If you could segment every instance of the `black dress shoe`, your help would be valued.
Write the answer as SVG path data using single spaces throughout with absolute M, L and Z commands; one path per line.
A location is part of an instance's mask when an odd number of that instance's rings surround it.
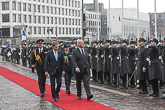
M 68 95 L 70 95 L 70 91 L 68 91 Z
M 120 89 L 125 90 L 129 89 L 126 87 L 121 87 Z
M 78 96 L 78 100 L 82 100 L 81 96 Z
M 43 93 L 42 92 L 41 97 L 44 97 L 45 93 Z
M 159 97 L 159 94 L 154 94 L 153 97 Z
M 54 102 L 57 102 L 57 99 L 55 97 Z
M 142 91 L 140 92 L 138 93 L 140 94 L 148 94 L 148 91 Z
M 161 99 L 165 99 L 165 95 L 164 97 L 161 97 Z
M 88 97 L 87 96 L 87 100 L 89 100 L 93 98 L 93 95 L 92 95 Z
M 151 93 L 153 94 L 149 94 L 149 96 L 153 96 L 155 94 Z
M 57 99 L 59 99 L 59 95 L 58 94 Z

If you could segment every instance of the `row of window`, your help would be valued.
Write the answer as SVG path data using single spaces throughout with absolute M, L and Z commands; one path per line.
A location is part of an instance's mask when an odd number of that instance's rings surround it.
M 93 19 L 101 19 L 100 15 L 92 14 L 88 14 L 88 18 Z M 97 17 L 98 15 L 99 17 L 100 18 Z
M 33 0 L 34 1 L 35 1 L 43 3 L 57 4 L 60 5 L 65 6 L 73 7 L 78 8 L 76 7 L 80 8 L 80 1 L 72 0 Z M 29 1 L 33 1 L 31 0 L 29 0 Z M 59 3 L 57 3 L 57 2 L 58 2 Z
M 59 35 L 64 34 L 69 34 L 67 35 L 72 34 L 81 34 L 80 31 L 81 33 L 81 29 L 79 28 L 64 28 L 58 27 L 60 28 L 55 28 L 51 27 L 51 28 L 42 27 L 32 27 L 34 28 L 30 27 L 29 28 L 29 34 L 42 34 L 44 35 L 47 34 L 47 35 L 50 34 L 55 34 L 56 32 L 57 31 Z M 38 28 L 38 33 L 37 32 L 37 28 Z
M 28 15 L 23 15 L 23 23 L 32 23 L 32 16 L 33 18 L 33 23 L 36 23 L 41 24 L 42 21 L 42 24 L 50 24 L 65 25 L 76 25 L 80 26 L 81 22 L 81 20 L 79 19 L 63 18 L 52 17 L 48 17 L 42 16 L 43 17 L 39 16 L 34 16 L 30 15 L 26 16 Z M 22 23 L 22 19 L 21 14 L 15 15 L 17 14 L 13 14 L 13 22 L 17 22 L 17 18 L 18 19 L 18 23 Z M 10 19 L 9 14 L 3 14 L 2 17 L 2 21 L 5 22 L 10 22 Z
M 98 25 L 98 21 L 89 21 L 88 24 L 90 27 L 92 25 L 97 26 Z M 99 27 L 101 23 L 99 21 Z

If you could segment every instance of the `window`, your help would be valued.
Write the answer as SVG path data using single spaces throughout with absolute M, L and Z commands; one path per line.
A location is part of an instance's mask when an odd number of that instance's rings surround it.
M 29 33 L 31 36 L 32 32 L 32 27 L 29 27 Z
M 23 7 L 23 11 L 26 11 L 26 4 L 24 2 Z
M 58 5 L 60 5 L 60 1 L 62 0 L 58 0 Z
M 29 21 L 29 23 L 33 23 L 31 21 L 31 15 L 29 15 L 29 19 L 28 17 Z
M 43 24 L 45 24 L 45 17 L 43 17 L 43 18 L 42 21 L 43 19 Z
M 69 19 L 69 25 L 71 25 L 71 19 Z
M 16 2 L 12 2 L 12 9 L 15 10 L 16 10 Z
M 53 7 L 51 7 L 51 14 L 53 14 Z
M 36 34 L 36 27 L 34 27 L 34 34 Z
M 66 25 L 68 25 L 68 19 L 66 17 Z
M 64 25 L 64 18 L 62 18 L 62 25 Z
M 22 16 L 24 17 L 24 23 L 28 22 L 27 21 L 26 15 Z
M 71 34 L 71 28 L 69 28 L 69 34 Z
M 57 8 L 55 6 L 55 14 L 57 14 Z
M 49 17 L 47 17 L 47 24 L 49 24 Z
M 62 15 L 64 15 L 64 8 L 62 8 Z
M 9 2 L 2 2 L 2 10 L 9 10 Z
M 51 24 L 53 24 L 53 17 L 51 17 Z
M 62 28 L 62 34 L 65 34 L 65 28 Z
M 74 27 L 72 30 L 73 33 L 71 34 L 74 34 Z
M 42 13 L 45 13 L 45 6 L 42 6 Z
M 47 13 L 49 13 L 49 7 L 47 5 Z
M 55 16 L 55 24 L 57 24 L 57 18 Z
M 61 34 L 61 28 L 59 28 L 59 34 Z
M 38 34 L 41 34 L 41 27 L 38 27 Z
M 43 31 L 42 31 L 44 35 L 45 33 L 45 27 L 43 27 Z
M 57 4 L 57 2 L 58 1 L 54 0 L 54 4 Z
M 18 2 L 18 11 L 21 11 L 21 4 L 22 3 Z
M 66 28 L 66 34 L 68 34 L 68 28 Z
M 64 15 L 68 15 L 67 8 L 66 10 L 66 14 Z
M 22 15 L 18 14 L 18 22 L 21 23 L 21 16 Z
M 74 25 L 74 19 L 72 19 L 72 25 Z
M 36 16 L 33 16 L 33 23 L 36 23 Z
M 75 1 L 75 6 L 77 9 L 77 1 Z
M 28 4 L 28 12 L 31 12 L 31 4 Z
M 40 13 L 40 5 L 38 5 L 38 13 Z
M 62 5 L 64 5 L 64 0 L 62 0 Z
M 33 5 L 33 12 L 36 12 L 36 5 Z
M 38 21 L 39 25 L 41 22 L 41 18 L 42 17 L 38 16 Z
M 59 26 L 61 23 L 61 18 L 59 18 Z
M 16 22 L 16 14 L 13 14 L 13 22 Z
M 80 8 L 80 2 L 78 2 L 78 8 Z
M 67 7 L 67 4 L 68 0 L 65 0 L 65 4 Z
M 61 14 L 60 11 L 60 7 L 59 10 L 59 16 Z

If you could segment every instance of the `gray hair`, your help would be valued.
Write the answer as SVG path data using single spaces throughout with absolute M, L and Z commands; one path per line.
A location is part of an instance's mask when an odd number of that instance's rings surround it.
M 56 41 L 54 41 L 52 45 L 53 46 L 58 45 L 58 42 Z
M 82 39 L 78 39 L 77 41 L 77 45 L 80 44 L 81 41 L 84 41 Z

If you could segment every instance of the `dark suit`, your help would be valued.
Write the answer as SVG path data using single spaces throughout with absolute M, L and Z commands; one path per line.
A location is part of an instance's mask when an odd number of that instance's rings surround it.
M 46 78 L 44 68 L 45 61 L 46 53 L 47 52 L 45 48 L 44 47 L 41 53 L 39 53 L 39 49 L 37 49 L 33 50 L 32 57 L 32 67 L 33 69 L 36 63 L 36 69 L 38 77 L 38 83 L 41 94 L 43 94 L 45 91 L 45 86 Z M 38 55 L 39 55 L 41 59 L 42 60 L 38 60 L 36 57 Z M 36 56 L 35 54 L 36 51 Z
M 90 62 L 89 54 L 87 49 L 84 49 L 84 53 L 81 53 L 80 49 L 78 48 L 76 49 L 74 49 L 72 53 L 72 65 L 73 65 L 75 69 L 73 70 L 75 70 L 76 78 L 77 84 L 76 82 L 77 90 L 77 96 L 80 97 L 81 97 L 81 91 L 82 93 L 81 88 L 81 80 L 83 80 L 84 86 L 86 91 L 87 97 L 91 96 L 91 94 L 89 84 L 89 80 L 90 68 L 90 64 L 89 60 Z M 80 69 L 80 73 L 78 73 L 76 72 L 76 68 L 79 68 Z
M 64 60 L 64 56 L 63 52 L 59 50 L 57 53 L 58 55 L 58 60 L 56 61 L 55 57 L 54 52 L 55 51 L 51 50 L 49 51 L 48 51 L 45 61 L 45 67 L 44 65 L 45 71 L 46 72 L 48 72 L 50 76 L 51 86 L 51 91 L 53 99 L 57 98 L 59 91 L 60 93 L 60 89 L 62 82 L 62 71 L 64 70 L 63 68 Z M 57 81 L 57 88 L 55 91 L 55 77 Z

